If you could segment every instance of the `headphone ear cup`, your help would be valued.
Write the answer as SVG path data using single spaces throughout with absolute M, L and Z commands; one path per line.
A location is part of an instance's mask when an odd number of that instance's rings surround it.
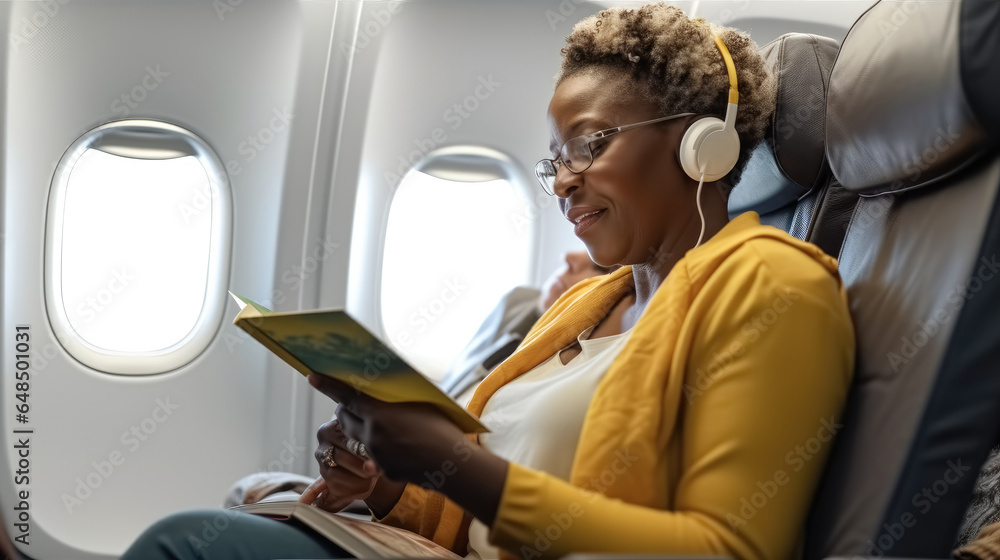
M 707 117 L 698 120 L 690 125 L 681 140 L 679 154 L 679 159 L 683 170 L 695 181 L 699 181 L 704 173 L 704 182 L 711 182 L 722 178 L 732 170 L 738 160 L 740 143 L 736 130 L 725 128 L 725 122 L 715 117 Z

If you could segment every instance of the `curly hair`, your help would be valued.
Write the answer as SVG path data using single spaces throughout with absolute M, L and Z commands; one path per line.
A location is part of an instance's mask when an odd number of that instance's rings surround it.
M 717 34 L 731 54 L 737 74 L 739 101 L 736 128 L 741 144 L 739 159 L 722 186 L 726 196 L 741 174 L 753 149 L 763 138 L 775 106 L 776 81 L 753 39 L 737 29 L 712 25 L 700 18 L 690 19 L 680 8 L 660 2 L 635 9 L 614 8 L 606 9 L 577 23 L 566 40 L 567 46 L 561 49 L 563 57 L 556 84 L 578 73 L 595 72 L 617 83 L 621 94 L 641 97 L 657 105 L 662 116 L 686 112 L 724 116 L 728 100 L 729 80 L 726 64 L 714 41 Z M 633 79 L 621 80 L 623 74 Z

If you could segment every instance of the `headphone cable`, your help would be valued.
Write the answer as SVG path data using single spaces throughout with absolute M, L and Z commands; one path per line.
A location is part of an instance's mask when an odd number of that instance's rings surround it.
M 702 188 L 705 176 L 703 172 L 700 178 L 696 194 L 696 204 L 701 223 L 701 229 L 697 243 L 692 249 L 698 247 L 701 243 L 705 230 L 706 225 L 701 203 L 701 196 Z

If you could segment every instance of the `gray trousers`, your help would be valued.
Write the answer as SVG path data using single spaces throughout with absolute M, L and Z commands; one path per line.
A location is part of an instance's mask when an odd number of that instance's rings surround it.
M 195 510 L 171 515 L 159 521 L 143 532 L 122 556 L 122 560 L 222 560 L 327 559 L 354 558 L 338 547 L 296 520 L 278 520 L 231 510 Z

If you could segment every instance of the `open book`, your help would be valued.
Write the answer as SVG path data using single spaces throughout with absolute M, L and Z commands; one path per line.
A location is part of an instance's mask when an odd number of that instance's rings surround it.
M 232 508 L 249 513 L 264 515 L 275 518 L 293 518 L 297 519 L 357 558 L 443 558 L 455 560 L 462 557 L 443 547 L 410 531 L 341 514 L 332 514 L 317 507 L 293 501 L 272 501 L 238 506 Z
M 468 434 L 488 431 L 479 421 L 437 387 L 433 382 L 415 370 L 357 321 L 342 310 L 325 310 L 276 313 L 246 298 L 230 292 L 241 308 L 233 322 L 303 375 L 319 373 L 341 381 L 374 398 L 388 402 L 420 402 L 429 403 L 437 407 Z

